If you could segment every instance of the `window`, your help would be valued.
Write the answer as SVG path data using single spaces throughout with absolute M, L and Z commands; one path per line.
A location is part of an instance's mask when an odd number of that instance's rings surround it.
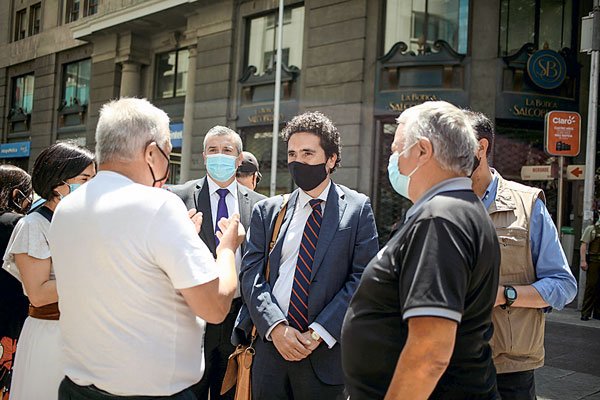
M 64 65 L 63 90 L 63 103 L 64 107 L 79 106 L 87 105 L 89 100 L 89 88 L 91 72 L 91 59 L 87 59 L 77 62 Z
M 500 56 L 505 56 L 516 53 L 525 43 L 532 43 L 538 48 L 549 48 L 557 51 L 565 47 L 571 47 L 572 21 L 572 0 L 501 0 L 501 13 L 499 46 Z
M 14 39 L 15 41 L 23 39 L 26 37 L 26 15 L 27 9 L 23 9 L 16 12 L 15 23 L 15 32 Z
M 28 74 L 14 78 L 13 83 L 13 87 L 12 106 L 13 112 L 23 114 L 30 114 L 32 109 L 34 88 L 34 74 Z
M 38 3 L 30 7 L 29 30 L 29 36 L 35 35 L 39 33 L 41 29 L 41 3 Z
M 189 52 L 187 48 L 158 55 L 157 60 L 155 97 L 160 99 L 185 96 L 186 92 L 188 67 Z
M 277 47 L 277 33 L 278 13 L 275 12 L 268 15 L 250 19 L 248 26 L 248 36 L 249 40 L 248 51 L 246 56 L 247 62 L 247 66 L 253 66 L 257 68 L 257 74 L 262 75 L 268 70 L 272 69 L 275 64 Z M 283 28 L 282 63 L 287 66 L 295 66 L 301 69 L 302 63 L 304 20 L 304 6 L 289 8 L 284 11 Z
M 84 5 L 84 17 L 91 15 L 96 14 L 98 10 L 98 0 L 85 0 Z
M 67 0 L 66 5 L 67 3 L 66 10 L 66 23 L 72 22 L 77 20 L 79 17 L 80 4 L 80 0 Z
M 467 53 L 468 36 L 469 0 L 387 0 L 386 7 L 384 42 L 384 53 L 388 53 L 396 42 L 404 42 L 410 50 L 420 54 L 429 51 L 431 45 L 438 40 L 444 40 L 457 52 L 463 54 Z

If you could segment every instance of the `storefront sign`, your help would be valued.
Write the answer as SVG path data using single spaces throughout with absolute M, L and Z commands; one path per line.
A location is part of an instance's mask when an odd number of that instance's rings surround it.
M 503 119 L 519 120 L 538 121 L 543 121 L 546 114 L 551 111 L 559 109 L 566 110 L 577 110 L 577 102 L 566 99 L 554 97 L 530 94 L 526 95 L 525 94 L 507 93 L 505 92 L 497 97 L 496 108 L 496 118 Z
M 538 166 L 523 166 L 521 169 L 521 180 L 550 180 L 554 179 L 552 171 L 552 165 L 540 165 Z
M 566 171 L 567 171 L 566 176 L 568 180 L 584 180 L 585 170 L 585 165 L 571 165 L 567 166 Z
M 543 89 L 554 89 L 560 86 L 563 82 L 566 76 L 566 64 L 564 58 L 558 53 L 552 50 L 540 50 L 531 55 L 527 63 L 527 72 L 532 82 L 537 86 Z
M 0 144 L 0 158 L 6 159 L 11 158 L 19 158 L 28 157 L 30 154 L 30 141 L 26 141 L 24 142 L 18 142 L 12 143 Z
M 581 116 L 576 112 L 564 111 L 552 111 L 545 115 L 545 134 L 544 138 L 545 150 L 549 155 L 558 156 L 567 156 L 574 157 L 578 155 L 580 150 Z
M 273 123 L 274 116 L 274 112 L 272 108 L 260 108 L 256 110 L 254 114 L 247 117 L 250 123 L 260 125 L 268 123 Z M 283 121 L 285 117 L 281 112 L 280 115 L 280 121 Z
M 258 106 L 243 106 L 239 108 L 237 126 L 239 127 L 262 126 L 272 125 L 274 118 L 274 110 L 272 104 Z M 298 110 L 298 102 L 294 101 L 282 101 L 280 104 L 279 120 L 280 124 L 286 123 L 288 119 L 297 114 Z
M 459 90 L 450 90 L 446 91 L 442 90 L 436 91 L 431 90 L 422 92 L 381 92 L 377 95 L 376 102 L 376 106 L 375 115 L 397 115 L 409 108 L 423 103 L 427 101 L 446 101 L 459 107 L 466 107 L 468 104 L 466 91 Z
M 183 123 L 171 123 L 170 125 L 170 129 L 171 143 L 173 148 L 181 148 L 182 146 L 183 128 Z

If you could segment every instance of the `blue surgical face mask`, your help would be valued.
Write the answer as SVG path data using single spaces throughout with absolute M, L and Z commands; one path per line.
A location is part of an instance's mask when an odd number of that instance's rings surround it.
M 232 178 L 236 171 L 236 161 L 237 157 L 229 155 L 221 154 L 213 154 L 206 157 L 206 166 L 208 174 L 217 182 L 225 182 Z
M 391 184 L 393 188 L 397 193 L 406 198 L 410 200 L 409 197 L 409 191 L 410 177 L 416 172 L 420 165 L 415 168 L 409 175 L 404 175 L 399 172 L 398 163 L 399 158 L 416 144 L 415 142 L 400 153 L 395 152 L 390 156 L 388 166 L 388 176 Z
M 69 193 L 71 193 L 80 187 L 82 185 L 79 183 L 72 183 L 67 185 L 69 185 Z

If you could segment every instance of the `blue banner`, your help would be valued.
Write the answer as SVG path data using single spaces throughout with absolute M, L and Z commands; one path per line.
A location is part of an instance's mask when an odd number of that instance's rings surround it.
M 18 142 L 12 143 L 0 144 L 0 159 L 5 158 L 3 159 L 12 158 L 19 158 L 28 157 L 30 154 L 30 141 L 23 142 Z
M 171 123 L 170 125 L 171 143 L 173 148 L 181 148 L 182 146 L 183 128 L 183 123 Z

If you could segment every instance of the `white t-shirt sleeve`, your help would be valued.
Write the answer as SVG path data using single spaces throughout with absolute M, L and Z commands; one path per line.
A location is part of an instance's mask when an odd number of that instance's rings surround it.
M 219 274 L 216 262 L 210 251 L 196 232 L 183 203 L 174 195 L 170 195 L 154 216 L 148 234 L 148 245 L 158 266 L 168 275 L 175 289 L 184 289 L 203 284 L 218 278 Z

